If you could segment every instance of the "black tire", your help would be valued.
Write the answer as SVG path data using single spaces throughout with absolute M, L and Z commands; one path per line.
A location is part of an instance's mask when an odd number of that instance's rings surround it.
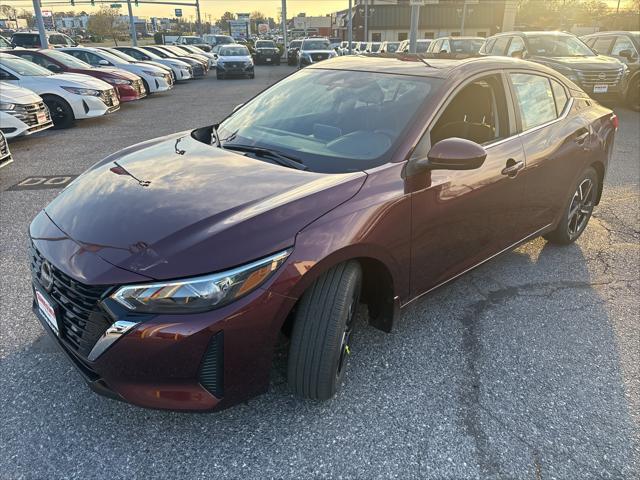
M 317 279 L 311 287 L 302 296 L 295 315 L 288 360 L 288 382 L 292 390 L 298 395 L 306 398 L 324 400 L 331 398 L 335 394 L 343 379 L 349 350 L 348 344 L 357 316 L 362 279 L 361 266 L 355 261 L 350 261 L 334 267 Z
M 143 78 L 142 79 L 143 85 L 147 93 L 147 96 L 152 95 L 152 91 L 151 93 L 148 82 Z
M 640 74 L 631 80 L 631 81 L 627 90 L 627 102 L 630 108 L 636 111 L 640 111 Z
M 43 95 L 42 97 L 44 102 L 49 109 L 54 126 L 53 129 L 64 129 L 69 128 L 75 124 L 75 116 L 71 107 L 63 98 L 55 95 Z
M 223 75 L 219 73 L 216 73 L 216 76 L 217 80 L 221 80 L 224 79 Z
M 600 180 L 595 168 L 589 167 L 584 172 L 573 187 L 570 196 L 559 223 L 555 230 L 543 236 L 550 242 L 563 245 L 568 245 L 576 241 L 581 235 L 585 229 L 591 217 L 598 194 Z
M 253 73 L 249 75 L 250 80 L 251 79 L 254 79 L 255 78 L 255 74 Z

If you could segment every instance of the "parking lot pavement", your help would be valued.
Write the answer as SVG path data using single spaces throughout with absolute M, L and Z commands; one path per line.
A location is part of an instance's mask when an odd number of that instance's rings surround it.
M 116 149 L 160 135 L 212 123 L 292 69 L 284 66 L 257 68 L 256 79 L 220 82 L 212 78 L 177 86 L 174 92 L 123 107 L 118 116 L 80 123 L 73 130 L 48 133 L 11 143 L 16 163 L 0 171 L 0 406 L 0 478 L 260 478 L 510 478 L 633 479 L 640 477 L 640 323 L 638 313 L 640 258 L 639 194 L 640 190 L 640 114 L 620 109 L 621 125 L 603 199 L 583 237 L 574 245 L 560 248 L 538 239 L 496 259 L 406 308 L 394 333 L 385 334 L 363 325 L 355 340 L 345 387 L 334 400 L 323 403 L 303 401 L 289 394 L 285 382 L 283 352 L 276 359 L 270 392 L 239 406 L 215 414 L 190 414 L 145 410 L 92 394 L 30 313 L 31 296 L 26 247 L 28 221 L 56 195 L 56 190 L 5 191 L 26 176 L 76 174 Z

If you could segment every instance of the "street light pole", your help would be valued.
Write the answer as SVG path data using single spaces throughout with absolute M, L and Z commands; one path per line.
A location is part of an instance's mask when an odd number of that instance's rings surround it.
M 461 25 L 461 30 L 460 35 L 464 37 L 465 22 L 467 11 L 467 1 L 465 0 L 463 0 L 462 16 Z
M 196 12 L 197 30 L 197 34 L 202 37 L 202 26 L 201 19 L 200 4 L 199 0 L 195 1 L 196 8 Z
M 133 46 L 137 46 L 137 33 L 135 27 L 135 23 L 134 21 L 131 0 L 127 0 L 128 13 L 129 17 L 130 28 L 130 32 L 132 43 Z
M 352 54 L 353 28 L 353 24 L 352 20 L 353 16 L 352 7 L 352 0 L 349 0 L 348 22 L 348 50 L 349 54 Z
M 364 14 L 364 41 L 367 42 L 369 41 L 368 36 L 368 0 L 363 0 L 365 1 Z
M 288 61 L 287 28 L 287 21 L 286 4 L 286 0 L 282 0 L 282 5 L 281 9 L 283 37 L 284 49 L 284 58 Z
M 40 44 L 41 48 L 46 49 L 48 48 L 48 44 L 44 22 L 40 5 L 40 0 L 33 0 L 34 11 L 39 32 L 40 40 Z
M 417 41 L 417 34 L 419 22 L 419 18 L 420 6 L 412 3 L 411 8 L 411 19 L 410 40 L 409 53 L 416 53 Z

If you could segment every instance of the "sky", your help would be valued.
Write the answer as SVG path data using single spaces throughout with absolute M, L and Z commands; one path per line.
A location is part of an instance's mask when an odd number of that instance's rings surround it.
M 234 13 L 243 13 L 258 10 L 269 16 L 277 19 L 282 0 L 200 0 L 202 17 L 203 21 L 207 21 L 210 17 L 213 22 L 226 11 Z M 290 18 L 304 11 L 308 15 L 324 15 L 339 10 L 348 8 L 348 0 L 287 0 L 287 16 Z M 133 6 L 134 14 L 144 17 L 156 16 L 161 17 L 173 17 L 174 9 L 178 6 L 141 5 L 137 7 Z M 75 9 L 68 5 L 45 6 L 48 1 L 60 2 L 62 0 L 42 0 L 43 8 L 56 12 L 74 10 L 79 11 L 84 10 L 90 13 L 94 9 L 89 5 L 77 5 Z M 32 11 L 31 0 L 7 0 L 5 4 L 11 5 L 19 10 L 23 8 Z M 191 15 L 195 19 L 195 8 L 182 6 L 184 20 L 189 20 Z M 605 0 L 613 9 L 617 4 L 617 0 Z M 621 8 L 630 4 L 631 0 L 621 0 Z M 123 14 L 127 13 L 126 2 L 121 1 Z M 175 0 L 190 3 L 196 0 Z

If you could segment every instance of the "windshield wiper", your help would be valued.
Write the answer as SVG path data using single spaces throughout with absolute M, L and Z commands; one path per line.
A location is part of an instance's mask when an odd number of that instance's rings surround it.
M 255 146 L 231 144 L 233 145 L 226 145 L 221 148 L 254 154 L 260 157 L 265 157 L 283 166 L 284 166 L 301 170 L 308 170 L 308 167 L 299 160 L 290 156 L 285 155 L 274 150 Z

